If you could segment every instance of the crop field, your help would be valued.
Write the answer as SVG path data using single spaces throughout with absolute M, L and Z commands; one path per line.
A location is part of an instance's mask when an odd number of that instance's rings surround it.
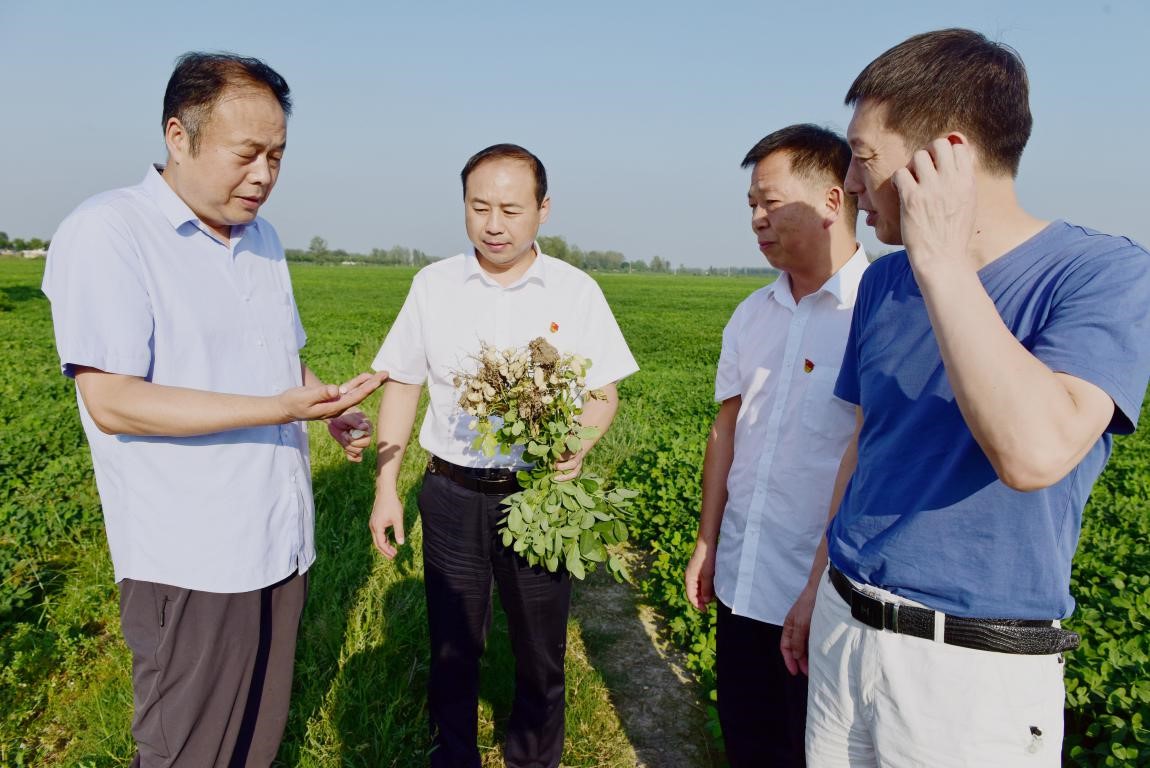
M 0 588 L 0 766 L 122 766 L 131 758 L 129 655 L 119 634 L 117 599 L 93 481 L 70 381 L 58 373 L 48 303 L 38 290 L 44 262 L 0 258 Z M 292 709 L 279 764 L 289 766 L 418 766 L 426 764 L 426 636 L 415 494 L 425 456 L 414 443 L 405 461 L 400 490 L 408 512 L 408 544 L 393 564 L 374 553 L 366 526 L 373 495 L 372 467 L 347 464 L 324 433 L 312 426 L 319 557 L 300 636 Z M 672 694 L 702 703 L 697 726 L 717 738 L 713 709 L 714 615 L 695 613 L 686 603 L 680 579 L 694 542 L 704 441 L 714 411 L 712 388 L 722 326 L 738 302 L 762 283 L 757 279 L 623 274 L 598 278 L 642 369 L 620 385 L 621 409 L 615 425 L 590 457 L 593 468 L 641 491 L 630 547 L 639 565 L 635 591 L 659 616 L 659 639 L 679 649 L 693 679 Z M 1116 451 L 1090 502 L 1073 578 L 1079 608 L 1067 625 L 1083 635 L 1083 647 L 1067 656 L 1067 734 L 1064 752 L 1066 765 L 1150 765 L 1150 440 L 1146 410 L 1142 433 L 1116 440 Z M 295 292 L 310 339 L 303 358 L 321 376 L 332 382 L 366 369 L 404 299 L 413 269 L 294 265 Z M 634 766 L 640 735 L 620 712 L 621 689 L 630 683 L 599 663 L 611 638 L 584 629 L 577 610 L 569 628 L 567 766 Z M 484 668 L 480 730 L 486 765 L 502 765 L 498 747 L 511 699 L 512 663 L 505 629 L 497 618 Z M 378 395 L 366 407 L 374 415 Z

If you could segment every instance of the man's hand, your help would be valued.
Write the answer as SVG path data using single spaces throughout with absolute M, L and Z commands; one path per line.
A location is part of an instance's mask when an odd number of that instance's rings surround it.
M 404 545 L 404 508 L 396 493 L 377 491 L 369 524 L 375 547 L 383 556 L 390 560 L 394 558 L 398 552 L 397 545 Z M 389 528 L 393 530 L 395 545 L 390 541 L 387 532 Z
M 693 607 L 700 611 L 705 611 L 714 599 L 714 588 L 715 556 L 713 548 L 701 542 L 697 542 L 693 553 L 685 571 L 685 581 L 688 600 Z
M 286 390 L 278 395 L 276 400 L 283 414 L 283 422 L 310 420 L 330 419 L 339 416 L 349 409 L 357 405 L 378 388 L 387 379 L 387 372 L 371 374 L 365 373 L 359 375 L 340 386 L 324 384 L 296 387 Z
M 959 136 L 953 134 L 948 138 L 935 139 L 925 148 L 915 152 L 908 166 L 895 172 L 891 180 L 899 195 L 902 239 L 913 267 L 917 269 L 926 268 L 933 259 L 960 260 L 966 258 L 974 228 L 976 193 L 973 159 L 969 148 Z
M 581 472 L 582 461 L 590 447 L 585 440 L 584 446 L 581 450 L 573 454 L 569 452 L 564 454 L 563 458 L 555 464 L 556 473 L 553 478 L 556 481 L 565 481 L 577 478 Z
M 780 644 L 780 650 L 789 673 L 796 676 L 800 671 L 805 675 L 809 675 L 808 644 L 810 627 L 818 586 L 818 579 L 813 583 L 808 583 L 791 608 L 785 619 Z
M 372 424 L 361 411 L 356 410 L 347 412 L 328 421 L 327 426 L 329 432 L 342 448 L 348 460 L 357 463 L 362 461 L 363 451 L 370 445 Z

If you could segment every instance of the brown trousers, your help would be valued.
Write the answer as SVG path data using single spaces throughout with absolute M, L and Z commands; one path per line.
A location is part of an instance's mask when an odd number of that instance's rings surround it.
M 124 579 L 120 584 L 121 629 L 133 656 L 134 717 L 131 731 L 138 746 L 133 768 L 241 768 L 247 766 L 268 767 L 276 756 L 288 715 L 297 633 L 307 590 L 307 577 L 297 573 L 271 586 L 249 592 L 229 594 L 203 592 L 156 583 Z

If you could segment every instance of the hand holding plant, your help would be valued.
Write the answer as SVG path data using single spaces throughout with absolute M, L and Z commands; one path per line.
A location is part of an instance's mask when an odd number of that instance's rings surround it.
M 603 478 L 587 473 L 565 480 L 578 465 L 556 475 L 557 464 L 581 456 L 583 441 L 596 438 L 598 429 L 578 423 L 584 399 L 604 397 L 599 390 L 587 390 L 585 376 L 592 362 L 578 355 L 563 355 L 544 339 L 537 336 L 526 348 L 500 350 L 483 342 L 475 374 L 457 373 L 454 382 L 460 393 L 459 406 L 474 418 L 470 427 L 478 433 L 472 447 L 490 458 L 497 450 L 509 456 L 515 447 L 522 447 L 524 461 L 533 461 L 535 466 L 517 473 L 522 490 L 503 500 L 509 511 L 499 527 L 502 543 L 525 557 L 530 565 L 541 565 L 553 573 L 564 567 L 576 578 L 581 579 L 602 562 L 617 580 L 630 579 L 619 555 L 608 552 L 608 547 L 626 540 L 629 534 L 623 520 L 637 492 L 622 488 L 611 488 Z

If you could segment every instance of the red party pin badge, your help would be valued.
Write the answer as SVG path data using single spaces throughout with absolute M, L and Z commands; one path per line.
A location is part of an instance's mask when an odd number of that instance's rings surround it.
M 556 322 L 551 322 L 550 327 L 550 331 L 551 333 L 555 333 L 559 331 L 559 324 Z
M 810 373 L 814 370 L 815 366 L 812 360 L 808 359 L 804 359 L 803 369 L 805 373 Z

